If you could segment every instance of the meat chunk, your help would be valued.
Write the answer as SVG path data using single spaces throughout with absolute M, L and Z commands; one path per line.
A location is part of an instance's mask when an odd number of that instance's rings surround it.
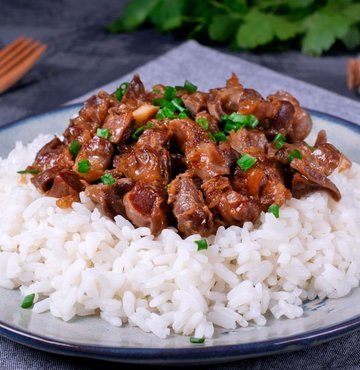
M 185 173 L 176 177 L 171 183 L 169 187 L 168 194 L 169 196 L 168 203 L 173 205 L 173 213 L 177 221 L 177 228 L 186 236 L 198 233 L 203 236 L 207 236 L 213 233 L 214 229 L 213 215 L 205 204 L 202 193 L 196 187 L 189 174 Z
M 100 91 L 98 95 L 94 95 L 85 102 L 84 107 L 80 110 L 79 115 L 84 121 L 94 122 L 100 126 L 104 121 L 106 117 L 112 101 L 112 104 L 115 104 L 115 100 L 107 93 L 104 91 Z
M 135 145 L 137 149 L 138 148 L 147 146 L 152 148 L 155 149 L 164 148 L 168 147 L 168 143 L 170 139 L 170 132 L 167 128 L 161 127 L 155 127 L 150 129 L 146 129 L 140 137 Z
M 147 97 L 145 89 L 143 84 L 138 74 L 135 74 L 128 87 L 127 88 L 125 93 L 121 101 L 121 104 L 125 104 L 129 109 L 134 110 L 144 103 L 145 102 Z
M 200 143 L 185 155 L 186 162 L 190 170 L 197 176 L 204 180 L 210 179 L 211 177 L 228 174 L 230 173 L 229 163 L 226 158 L 223 157 L 223 153 L 219 150 L 216 144 L 212 142 L 208 143 Z
M 86 144 L 95 134 L 96 130 L 101 126 L 97 123 L 84 120 L 82 117 L 79 116 L 73 119 L 70 119 L 70 124 L 64 132 L 64 142 L 69 145 L 75 140 L 76 140 L 82 145 Z
M 109 139 L 112 143 L 117 144 L 121 142 L 126 140 L 131 134 L 133 126 L 132 111 L 118 107 L 116 108 L 111 108 L 107 116 L 103 125 L 103 129 L 109 129 L 110 135 Z
M 113 147 L 110 141 L 98 136 L 94 136 L 89 142 L 83 145 L 76 158 L 73 170 L 79 174 L 79 176 L 89 182 L 91 182 L 100 179 L 104 172 L 108 167 L 111 161 L 113 153 Z M 88 160 L 89 164 L 89 168 L 85 171 L 80 169 L 83 162 Z
M 163 229 L 167 227 L 167 212 L 166 197 L 164 193 L 164 189 L 144 182 L 138 181 L 132 189 L 124 196 L 123 201 L 127 217 L 136 227 L 149 227 L 154 235 L 158 235 Z
M 42 193 L 45 193 L 50 190 L 54 182 L 54 180 L 57 175 L 61 170 L 61 167 L 55 166 L 46 169 L 39 173 L 35 176 L 31 178 L 31 181 L 36 188 Z
M 231 131 L 228 140 L 231 147 L 233 149 L 240 154 L 245 152 L 257 152 L 265 154 L 267 151 L 268 141 L 264 133 L 258 130 L 254 129 L 254 130 L 241 129 L 237 131 Z M 253 150 L 245 150 L 251 148 Z
M 259 216 L 261 209 L 259 202 L 253 198 L 239 193 L 234 190 L 228 178 L 219 175 L 218 177 L 214 177 L 203 183 L 201 187 L 205 195 L 205 200 L 207 205 L 211 211 L 214 210 L 218 212 L 226 223 L 230 225 L 238 225 L 242 226 L 245 221 L 255 222 Z
M 155 149 L 149 146 L 138 148 L 134 148 L 128 153 L 123 154 L 118 157 L 116 166 L 117 170 L 123 173 L 127 177 L 135 181 L 142 181 L 150 184 L 166 186 L 170 179 L 170 158 L 169 153 L 165 148 Z
M 50 142 L 46 144 L 39 150 L 31 167 L 37 169 L 41 172 L 56 166 L 60 168 L 71 168 L 74 162 L 72 156 L 69 151 L 67 146 L 61 142 L 59 138 L 55 136 Z
M 108 217 L 113 218 L 118 215 L 126 216 L 123 200 L 124 195 L 131 190 L 135 183 L 131 179 L 123 178 L 117 180 L 115 184 L 109 185 L 100 184 L 90 185 L 86 187 L 86 195 L 93 201 L 98 204 L 102 212 Z
M 69 170 L 63 170 L 58 173 L 54 179 L 53 183 L 50 190 L 48 191 L 47 195 L 51 197 L 60 198 L 67 196 L 78 196 L 79 192 L 83 191 L 85 186 L 81 181 L 80 177 L 73 171 Z
M 185 107 L 189 110 L 193 117 L 194 117 L 201 111 L 205 110 L 207 106 L 207 94 L 202 92 L 194 92 L 196 93 L 189 94 L 185 94 L 181 95 L 181 97 L 184 103 Z

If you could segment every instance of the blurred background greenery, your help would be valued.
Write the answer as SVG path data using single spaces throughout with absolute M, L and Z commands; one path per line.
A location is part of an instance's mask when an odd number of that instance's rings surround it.
M 330 50 L 358 50 L 360 45 L 360 0 L 354 0 L 130 0 L 125 9 L 124 14 L 107 27 L 110 32 L 121 32 L 132 31 L 143 26 L 151 25 L 161 32 L 172 32 L 184 38 L 193 38 L 205 43 L 226 44 L 233 50 L 280 51 L 291 49 L 300 49 L 304 54 L 318 56 Z

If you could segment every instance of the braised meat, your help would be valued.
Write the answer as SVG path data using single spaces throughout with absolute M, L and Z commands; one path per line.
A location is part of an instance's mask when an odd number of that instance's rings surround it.
M 101 92 L 87 100 L 77 116 L 71 120 L 61 139 L 56 136 L 39 150 L 34 161 L 26 170 L 34 175 L 31 181 L 40 192 L 59 199 L 57 205 L 64 207 L 70 206 L 72 201 L 79 200 L 79 192 L 84 191 L 99 207 L 103 214 L 111 218 L 121 215 L 138 227 L 149 227 L 155 236 L 168 226 L 175 226 L 184 237 L 194 234 L 205 236 L 213 235 L 219 226 L 242 225 L 247 221 L 256 222 L 261 212 L 272 212 L 277 218 L 277 210 L 292 196 L 298 198 L 316 191 L 325 191 L 337 202 L 341 197 L 339 190 L 329 179 L 334 170 L 343 171 L 351 166 L 350 160 L 330 143 L 324 130 L 320 131 L 313 146 L 304 142 L 312 127 L 311 117 L 290 93 L 282 91 L 264 97 L 255 90 L 242 85 L 233 73 L 224 86 L 205 92 L 197 91 L 197 87 L 188 81 L 182 86 L 155 85 L 152 90 L 146 91 L 138 74 L 128 83 L 124 83 L 112 94 Z

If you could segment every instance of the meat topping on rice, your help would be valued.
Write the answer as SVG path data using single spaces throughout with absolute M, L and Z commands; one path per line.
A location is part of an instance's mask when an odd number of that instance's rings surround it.
M 120 214 L 126 217 L 136 226 L 149 226 L 154 236 L 169 225 L 175 226 L 185 236 L 195 233 L 207 236 L 215 232 L 218 226 L 242 225 L 247 221 L 255 222 L 261 213 L 278 209 L 292 196 L 297 198 L 318 190 L 326 190 L 337 202 L 341 197 L 339 190 L 328 177 L 337 167 L 341 170 L 350 166 L 351 162 L 332 145 L 327 142 L 326 133 L 321 131 L 313 147 L 304 142 L 312 127 L 311 117 L 290 93 L 279 91 L 264 98 L 257 91 L 243 87 L 234 73 L 224 87 L 211 89 L 208 93 L 197 91 L 197 87 L 187 81 L 183 87 L 157 85 L 147 92 L 137 74 L 130 83 L 123 84 L 113 95 L 101 92 L 87 100 L 76 118 L 72 119 L 61 140 L 56 137 L 39 150 L 33 164 L 27 167 L 34 175 L 32 181 L 39 191 L 51 197 L 78 199 L 77 194 L 84 190 L 106 215 L 113 217 Z

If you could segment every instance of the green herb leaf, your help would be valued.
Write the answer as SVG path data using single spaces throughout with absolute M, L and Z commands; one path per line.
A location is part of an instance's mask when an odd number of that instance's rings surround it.
M 110 130 L 106 128 L 98 128 L 96 134 L 96 135 L 105 139 L 108 139 L 110 136 Z
M 193 337 L 190 337 L 190 343 L 197 344 L 201 344 L 205 342 L 205 338 L 203 337 L 199 338 L 195 337 L 191 336 Z
M 69 151 L 73 157 L 74 159 L 77 156 L 82 146 L 77 140 L 73 140 L 69 146 Z
M 205 130 L 208 130 L 209 124 L 207 119 L 202 117 L 196 120 L 196 122 L 199 126 Z
M 157 29 L 161 31 L 168 31 L 178 27 L 181 25 L 183 12 L 185 5 L 185 0 L 163 0 L 159 1 L 151 14 L 151 20 L 154 24 Z
M 239 20 L 235 19 L 228 14 L 220 14 L 214 16 L 211 21 L 209 25 L 209 31 L 208 31 L 210 39 L 214 41 L 219 41 L 223 42 L 228 40 L 232 37 L 239 25 Z
M 220 142 L 227 141 L 227 137 L 226 136 L 223 132 L 220 131 L 213 134 L 213 135 L 216 140 L 216 141 Z
M 101 176 L 101 182 L 105 185 L 113 185 L 116 181 L 111 173 L 108 173 Z
M 37 174 L 39 173 L 39 169 L 35 168 L 34 169 L 30 169 L 22 170 L 17 171 L 18 174 Z
M 21 304 L 21 307 L 25 309 L 28 308 L 29 308 L 33 305 L 35 296 L 34 292 L 33 294 L 26 295 L 23 300 Z
M 91 165 L 88 159 L 85 159 L 78 162 L 78 172 L 82 173 L 86 173 L 90 171 Z
M 176 98 L 172 100 L 171 101 L 171 105 L 173 105 L 176 110 L 180 112 L 184 112 L 185 108 L 183 105 L 183 102 L 181 98 Z
M 276 149 L 281 149 L 286 141 L 285 135 L 284 137 L 281 133 L 278 133 L 275 137 L 273 141 L 274 145 Z
M 191 83 L 190 81 L 186 80 L 185 79 L 184 88 L 188 93 L 193 93 L 197 91 L 197 86 Z
M 187 114 L 185 112 L 181 112 L 178 116 L 179 119 L 182 119 L 189 118 Z
M 142 127 L 137 128 L 130 137 L 134 140 L 138 140 L 138 139 L 145 130 L 145 126 L 140 126 Z
M 256 158 L 248 154 L 244 154 L 242 157 L 237 160 L 237 163 L 238 165 L 244 172 L 251 168 L 256 162 L 257 160 Z
M 170 86 L 166 86 L 164 92 L 163 98 L 168 101 L 169 101 L 175 98 L 176 96 L 176 90 L 175 88 Z
M 227 135 L 228 134 L 233 130 L 236 132 L 238 130 L 245 127 L 255 128 L 259 123 L 258 119 L 253 115 L 244 115 L 237 113 L 233 113 L 231 114 L 222 116 L 222 121 L 225 121 L 224 131 Z
M 279 218 L 279 208 L 280 208 L 277 204 L 273 204 L 269 206 L 268 211 L 268 212 L 273 214 L 276 218 Z
M 208 244 L 206 239 L 201 239 L 194 242 L 196 243 L 198 247 L 198 251 L 203 250 L 208 248 Z
M 123 82 L 115 92 L 115 95 L 118 101 L 121 101 L 129 85 L 129 83 L 127 82 Z
M 297 158 L 298 159 L 302 159 L 302 155 L 300 151 L 296 149 L 292 151 L 289 155 L 287 159 L 290 163 L 293 159 Z

